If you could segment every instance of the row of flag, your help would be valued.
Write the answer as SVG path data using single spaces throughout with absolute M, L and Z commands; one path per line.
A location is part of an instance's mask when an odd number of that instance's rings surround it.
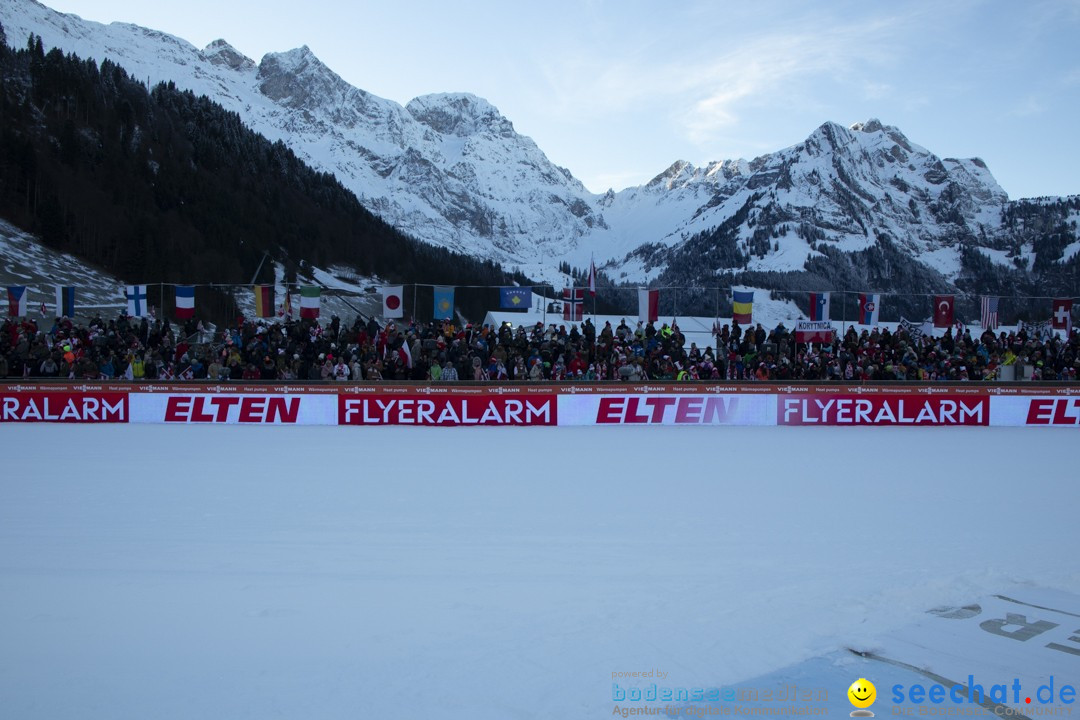
M 934 295 L 933 300 L 933 326 L 937 328 L 950 328 L 958 325 L 955 315 L 955 295 Z M 880 298 L 879 294 L 863 293 L 859 295 L 858 316 L 858 324 L 875 326 L 879 323 L 880 313 Z M 1054 298 L 1051 304 L 1051 327 L 1071 333 L 1071 320 L 1073 300 L 1069 298 Z M 999 297 L 989 296 L 981 296 L 980 301 L 980 321 L 983 329 L 996 330 L 999 326 Z M 809 315 L 811 321 L 830 321 L 830 292 L 822 293 L 809 293 Z
M 281 305 L 275 303 L 275 287 L 271 285 L 254 285 L 255 316 L 260 318 L 293 317 L 292 291 L 287 289 Z M 146 284 L 125 286 L 128 316 L 139 317 L 152 315 Z M 381 287 L 382 316 L 387 319 L 403 318 L 404 312 L 403 285 Z M 933 300 L 933 326 L 939 328 L 955 327 L 955 295 L 934 295 Z M 564 320 L 580 322 L 583 318 L 586 288 L 566 288 L 562 294 Z M 732 290 L 733 320 L 740 325 L 752 324 L 754 291 Z M 505 309 L 527 309 L 531 306 L 532 289 L 528 287 L 502 287 L 500 291 L 500 308 Z M 880 318 L 880 294 L 860 293 L 857 324 L 877 326 Z M 299 315 L 304 319 L 319 318 L 322 288 L 303 285 L 300 289 Z M 455 287 L 434 287 L 433 318 L 438 319 L 453 319 Z M 646 322 L 656 322 L 659 315 L 659 290 L 638 290 L 638 318 Z M 177 319 L 190 319 L 195 315 L 195 286 L 175 286 L 175 314 Z M 1071 332 L 1072 298 L 1057 298 L 1052 300 L 1050 327 Z M 831 321 L 831 292 L 810 292 L 809 297 L 809 321 Z M 29 292 L 26 286 L 7 286 L 8 315 L 12 317 L 26 316 L 29 308 Z M 56 285 L 55 308 L 57 316 L 74 317 L 76 310 L 76 287 Z M 999 325 L 999 297 L 983 296 L 980 301 L 981 326 L 994 331 Z M 591 268 L 587 292 L 595 297 L 595 270 Z M 41 313 L 46 315 L 46 304 L 41 302 Z
M 291 291 L 286 290 L 285 299 L 279 307 L 274 304 L 275 291 L 273 285 L 254 285 L 256 316 L 263 318 L 278 316 L 292 317 L 292 306 Z M 127 315 L 134 317 L 154 316 L 154 309 L 149 303 L 148 285 L 129 285 L 124 287 Z M 8 317 L 25 317 L 29 312 L 29 292 L 27 286 L 7 286 Z M 175 317 L 181 320 L 192 318 L 195 314 L 195 286 L 175 286 Z M 76 310 L 76 287 L 56 285 L 55 315 L 59 317 L 74 317 Z M 300 317 L 316 319 L 319 315 L 321 292 L 320 287 L 300 287 Z M 41 302 L 39 308 L 42 315 L 47 315 L 46 302 Z
M 27 286 L 8 286 L 7 290 L 9 317 L 22 317 L 28 315 L 29 303 L 29 294 Z M 75 309 L 75 286 L 55 286 L 56 297 L 55 306 L 57 315 L 70 317 L 74 315 Z M 42 314 L 47 310 L 43 301 L 40 307 Z

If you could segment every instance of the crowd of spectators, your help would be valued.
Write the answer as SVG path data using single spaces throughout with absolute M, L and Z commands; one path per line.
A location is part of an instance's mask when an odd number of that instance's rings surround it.
M 84 325 L 59 317 L 46 329 L 31 319 L 6 318 L 0 333 L 0 378 L 44 378 L 158 380 L 184 379 L 230 381 L 253 380 L 359 382 L 400 381 L 454 382 L 459 381 L 566 382 L 623 381 L 790 381 L 794 380 L 875 381 L 980 381 L 997 379 L 1001 366 L 1029 367 L 1027 375 L 1034 380 L 1076 381 L 1080 365 L 1080 337 L 1074 332 L 1068 341 L 1056 336 L 1033 337 L 1026 332 L 948 332 L 939 337 L 883 328 L 858 331 L 852 326 L 831 344 L 801 344 L 783 324 L 769 331 L 761 326 L 717 325 L 713 343 L 704 347 L 688 342 L 676 323 L 607 323 L 598 330 L 592 323 L 494 327 L 438 321 L 408 324 L 357 318 L 350 326 L 334 316 L 326 325 L 310 319 L 272 323 L 241 319 L 233 328 L 208 330 L 194 320 L 181 324 L 122 315 L 109 321 L 97 316 Z

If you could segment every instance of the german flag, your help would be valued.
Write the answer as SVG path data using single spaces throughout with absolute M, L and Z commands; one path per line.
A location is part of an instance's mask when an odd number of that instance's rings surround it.
M 255 313 L 256 317 L 265 318 L 275 317 L 276 308 L 274 300 L 274 285 L 254 285 L 255 307 Z

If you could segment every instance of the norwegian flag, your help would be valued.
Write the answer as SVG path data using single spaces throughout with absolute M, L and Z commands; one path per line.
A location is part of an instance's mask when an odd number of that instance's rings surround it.
M 563 319 L 567 321 L 581 321 L 583 318 L 584 289 L 576 288 L 568 288 L 563 290 Z
M 999 301 L 999 297 L 983 296 L 981 299 L 981 323 L 983 328 L 987 330 L 996 330 L 999 325 L 998 309 Z

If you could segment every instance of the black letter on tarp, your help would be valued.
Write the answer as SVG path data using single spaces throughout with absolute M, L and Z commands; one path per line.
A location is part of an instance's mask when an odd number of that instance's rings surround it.
M 1080 656 L 1080 647 L 1071 647 L 1057 643 L 1047 643 L 1046 647 L 1056 650 Z M 1080 629 L 1073 631 L 1078 634 L 1073 635 L 1068 638 L 1069 641 L 1080 644 Z
M 1016 613 L 1006 613 L 1006 619 L 987 620 L 979 624 L 981 628 L 987 632 L 1020 641 L 1025 641 L 1054 628 L 1058 627 L 1058 624 L 1047 621 L 1039 621 L 1029 622 L 1024 615 Z M 1020 627 L 1017 631 L 1004 631 L 1004 627 L 1013 625 Z

